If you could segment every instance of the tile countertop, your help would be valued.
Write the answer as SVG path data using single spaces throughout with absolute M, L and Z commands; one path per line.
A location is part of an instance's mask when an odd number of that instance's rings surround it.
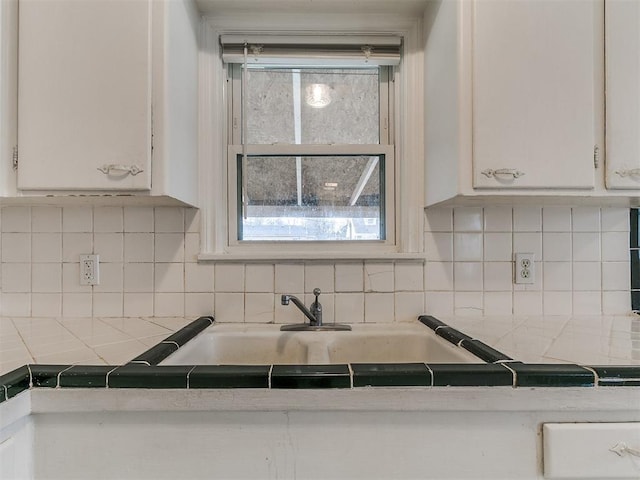
M 530 317 L 507 316 L 503 317 L 469 317 L 437 316 L 440 320 L 516 359 L 528 363 L 568 363 L 598 365 L 640 365 L 640 315 L 621 316 L 594 316 L 566 317 L 562 316 Z M 0 317 L 0 375 L 26 364 L 60 364 L 115 365 L 124 364 L 191 322 L 193 318 L 38 318 Z
M 0 317 L 0 375 L 26 364 L 72 364 L 95 365 L 122 365 L 157 344 L 173 333 L 194 320 L 194 318 L 137 318 L 50 318 Z
M 438 316 L 440 320 L 472 337 L 482 341 L 516 360 L 528 363 L 570 363 L 582 365 L 640 365 L 640 316 L 633 314 L 610 316 L 540 316 L 468 317 Z

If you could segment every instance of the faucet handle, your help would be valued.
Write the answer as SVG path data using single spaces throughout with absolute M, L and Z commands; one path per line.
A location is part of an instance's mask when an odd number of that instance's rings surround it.
M 313 294 L 315 295 L 316 299 L 317 302 L 317 297 L 321 294 L 321 290 L 320 289 L 316 287 L 315 289 L 314 287 Z

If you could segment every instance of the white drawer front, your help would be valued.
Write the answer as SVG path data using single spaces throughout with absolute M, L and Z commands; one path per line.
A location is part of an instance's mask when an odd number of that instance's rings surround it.
M 543 441 L 544 475 L 547 479 L 640 479 L 640 423 L 635 423 L 551 423 L 543 425 Z

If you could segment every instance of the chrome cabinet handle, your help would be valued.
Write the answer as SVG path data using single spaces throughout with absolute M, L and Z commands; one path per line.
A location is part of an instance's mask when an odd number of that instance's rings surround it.
M 480 172 L 488 178 L 494 177 L 505 176 L 510 176 L 514 179 L 518 178 L 526 174 L 525 173 L 516 169 L 506 168 L 499 169 L 487 169 Z
M 636 177 L 640 176 L 640 168 L 633 168 L 635 169 L 616 170 L 615 173 L 622 177 Z
M 612 452 L 616 454 L 622 458 L 626 453 L 633 456 L 640 457 L 640 450 L 638 449 L 632 448 L 628 446 L 623 442 L 618 442 L 616 445 L 609 449 Z
M 113 172 L 128 173 L 134 176 L 144 171 L 144 170 L 134 164 L 133 165 L 113 164 L 106 164 L 101 167 L 96 168 L 106 175 L 110 175 Z

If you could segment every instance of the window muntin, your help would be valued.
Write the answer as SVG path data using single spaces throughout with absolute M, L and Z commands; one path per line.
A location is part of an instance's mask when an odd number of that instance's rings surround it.
M 274 242 L 337 242 L 370 241 L 387 244 L 395 243 L 394 186 L 394 156 L 389 118 L 392 110 L 389 93 L 389 74 L 392 67 L 340 68 L 309 68 L 248 66 L 246 80 L 246 106 L 242 107 L 242 65 L 231 66 L 231 106 L 232 113 L 229 152 L 229 245 Z M 242 110 L 246 112 L 247 135 L 245 141 L 247 179 L 243 182 L 242 159 Z M 330 202 L 325 195 L 322 207 L 313 204 L 323 191 L 330 188 L 337 183 L 335 190 L 351 190 L 348 195 L 341 191 Z M 331 99 L 319 108 L 308 104 L 316 97 L 322 98 L 322 93 L 315 90 L 318 85 L 327 86 Z M 364 200 L 376 197 L 376 205 L 363 205 Z M 246 203 L 241 202 L 243 187 L 246 193 Z M 280 199 L 274 192 L 279 189 L 284 196 Z M 267 196 L 256 193 L 268 191 L 274 195 Z

